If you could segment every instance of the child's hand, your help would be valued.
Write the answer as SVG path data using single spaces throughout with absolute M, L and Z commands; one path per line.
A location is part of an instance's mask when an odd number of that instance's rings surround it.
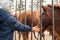
M 39 26 L 36 26 L 32 27 L 32 32 L 39 32 L 40 30 L 41 29 L 37 27 Z

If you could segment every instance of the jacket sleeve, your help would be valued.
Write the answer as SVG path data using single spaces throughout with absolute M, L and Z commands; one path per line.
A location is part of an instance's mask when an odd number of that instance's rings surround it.
M 11 28 L 12 30 L 16 30 L 20 31 L 27 32 L 32 30 L 32 27 L 25 25 L 19 22 L 13 17 L 12 16 L 7 19 L 8 24 Z

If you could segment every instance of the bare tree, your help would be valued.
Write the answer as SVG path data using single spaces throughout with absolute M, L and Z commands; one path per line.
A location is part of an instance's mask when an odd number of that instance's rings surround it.
M 18 4 L 18 8 L 16 9 L 20 10 L 24 10 L 24 7 L 25 5 L 23 0 L 20 0 L 20 3 Z

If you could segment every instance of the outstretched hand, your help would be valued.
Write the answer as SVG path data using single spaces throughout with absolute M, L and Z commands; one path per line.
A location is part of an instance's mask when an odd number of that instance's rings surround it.
M 40 30 L 41 29 L 37 27 L 39 26 L 36 26 L 32 27 L 32 32 L 39 32 Z

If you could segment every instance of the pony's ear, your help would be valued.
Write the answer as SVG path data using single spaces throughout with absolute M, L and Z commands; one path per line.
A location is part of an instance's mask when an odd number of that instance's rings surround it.
M 47 8 L 47 6 L 44 6 L 42 5 L 43 10 L 46 10 Z
M 47 11 L 47 6 L 42 6 L 43 12 L 44 13 L 48 12 Z
M 42 7 L 43 9 L 44 14 L 45 13 L 50 10 L 52 9 L 49 7 L 47 6 L 49 5 L 45 6 L 43 5 Z

